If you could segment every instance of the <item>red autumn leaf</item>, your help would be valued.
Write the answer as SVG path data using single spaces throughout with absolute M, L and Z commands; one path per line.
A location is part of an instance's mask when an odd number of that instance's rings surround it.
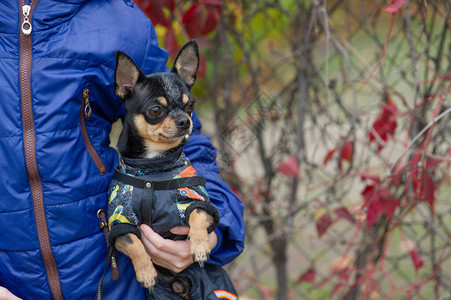
M 152 21 L 153 24 L 155 25 L 159 24 L 167 28 L 171 26 L 170 22 L 168 18 L 165 14 L 163 10 L 163 7 L 168 7 L 169 9 L 172 1 L 160 0 L 149 0 L 147 1 L 143 1 L 137 2 L 141 5 L 139 5 L 142 9 L 149 17 Z
M 210 33 L 217 28 L 218 24 L 219 24 L 220 18 L 221 6 L 211 6 L 207 5 L 206 7 L 207 11 L 207 15 L 202 29 L 201 31 L 201 35 L 206 35 Z
M 312 268 L 311 268 L 307 270 L 307 271 L 300 275 L 299 279 L 298 277 L 297 283 L 306 282 L 314 283 L 316 275 L 316 271 Z
M 400 199 L 388 199 L 384 204 L 384 211 L 387 219 L 390 220 L 392 219 L 396 208 L 399 206 L 400 206 Z
M 364 199 L 364 206 L 367 206 L 368 204 L 373 198 L 376 192 L 376 187 L 373 185 L 367 185 L 361 193 Z
M 417 270 L 423 266 L 424 262 L 424 261 L 418 253 L 413 249 L 414 250 L 410 250 L 409 253 L 412 259 L 415 269 Z
M 380 119 L 377 119 L 373 124 L 372 126 L 374 130 L 379 136 L 380 139 L 385 142 L 387 141 L 387 137 L 385 125 L 385 121 Z M 373 132 L 369 132 L 369 141 L 371 142 L 375 140 L 377 140 L 376 137 Z
M 382 107 L 382 110 L 379 116 L 375 121 L 372 126 L 373 130 L 368 132 L 369 138 L 369 142 L 378 141 L 380 138 L 383 142 L 387 142 L 389 137 L 394 135 L 395 131 L 397 127 L 397 122 L 396 118 L 397 108 L 393 101 L 389 97 L 387 102 L 389 102 Z M 378 142 L 378 152 L 384 147 L 384 145 Z M 377 139 L 373 131 L 377 133 L 378 137 Z
M 330 150 L 326 155 L 323 162 L 323 165 L 325 165 L 330 161 L 337 150 L 335 147 L 334 149 Z
M 282 161 L 277 164 L 277 171 L 286 176 L 294 177 L 298 178 L 299 176 L 299 171 L 298 164 L 297 160 L 295 156 L 290 156 L 290 157 Z
M 393 13 L 399 10 L 405 2 L 405 0 L 392 0 L 392 2 L 384 9 L 385 11 Z
M 386 189 L 379 189 L 378 192 L 378 197 L 380 197 L 382 199 L 386 199 L 390 198 L 392 199 L 393 197 L 391 193 Z
M 372 201 L 369 206 L 367 212 L 367 225 L 370 227 L 374 224 L 383 211 L 383 207 L 379 201 L 377 199 L 376 201 Z
M 175 59 L 176 54 L 177 54 L 180 47 L 177 42 L 176 38 L 172 29 L 169 29 L 166 33 L 164 37 L 164 45 L 166 50 L 168 50 L 169 54 Z
M 342 166 L 342 161 L 344 160 L 351 161 L 354 152 L 353 141 L 348 141 L 343 144 L 343 145 L 338 162 L 338 167 L 341 172 Z M 323 162 L 323 165 L 326 165 L 333 157 L 336 152 L 337 152 L 338 148 L 333 148 L 335 149 L 330 150 L 326 155 Z
M 397 108 L 394 102 L 388 96 L 387 103 L 382 108 L 381 118 L 383 119 L 387 119 L 393 116 L 397 113 Z
M 341 153 L 341 157 L 339 158 L 349 161 L 351 161 L 353 153 L 353 142 L 351 141 L 347 141 L 343 146 L 342 152 Z
M 171 13 L 173 13 L 175 9 L 175 0 L 164 0 L 166 1 L 162 1 L 164 2 L 164 6 L 168 8 Z
M 425 173 L 423 179 L 423 190 L 422 195 L 426 201 L 430 204 L 431 208 L 434 209 L 435 197 L 434 193 L 435 191 L 435 185 L 433 180 L 429 174 Z
M 444 162 L 444 159 L 427 158 L 426 167 L 426 169 L 429 169 L 437 166 L 443 162 Z
M 370 198 L 365 199 L 366 203 L 370 201 L 367 212 L 367 225 L 372 226 L 383 213 L 388 220 L 392 219 L 395 210 L 400 204 L 400 199 L 394 197 L 388 190 L 384 189 L 378 189 L 374 194 L 370 196 Z
M 202 26 L 202 8 L 199 4 L 194 4 L 183 14 L 182 18 L 182 22 L 188 35 L 191 39 L 199 36 L 201 32 Z
M 345 219 L 352 223 L 355 223 L 355 218 L 351 215 L 347 209 L 348 208 L 343 207 L 339 207 L 334 210 L 335 214 L 336 214 L 340 217 Z
M 386 203 L 384 202 L 390 201 L 394 201 L 397 199 L 386 189 L 379 189 L 377 193 L 377 195 L 380 201 Z
M 325 213 L 317 220 L 316 225 L 317 232 L 320 238 L 326 231 L 333 222 L 331 217 L 329 213 Z
M 366 173 L 361 173 L 361 179 L 362 181 L 367 180 L 368 180 L 372 181 L 377 184 L 378 183 L 380 183 L 380 176 L 378 175 Z

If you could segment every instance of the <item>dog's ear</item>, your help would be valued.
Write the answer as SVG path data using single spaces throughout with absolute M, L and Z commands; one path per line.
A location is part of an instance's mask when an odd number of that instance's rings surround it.
M 115 84 L 115 94 L 119 97 L 124 100 L 130 97 L 137 83 L 143 80 L 145 76 L 130 57 L 123 52 L 117 51 L 116 54 Z
M 196 74 L 198 70 L 199 66 L 199 54 L 198 45 L 195 40 L 191 40 L 183 46 L 177 55 L 176 59 L 175 59 L 173 68 L 172 68 L 171 72 L 176 73 L 186 82 L 189 87 L 191 87 L 194 85 L 196 78 Z

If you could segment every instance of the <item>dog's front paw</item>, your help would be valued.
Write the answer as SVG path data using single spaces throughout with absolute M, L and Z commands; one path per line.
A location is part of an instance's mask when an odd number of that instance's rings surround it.
M 190 241 L 191 253 L 194 261 L 198 262 L 201 267 L 203 267 L 205 261 L 209 260 L 210 249 L 208 235 L 207 231 L 200 231 L 190 230 Z
M 150 260 L 148 262 L 142 263 L 141 263 L 137 266 L 135 266 L 136 277 L 138 282 L 140 282 L 143 287 L 146 288 L 152 288 L 156 283 L 157 272 L 156 272 L 155 268 Z

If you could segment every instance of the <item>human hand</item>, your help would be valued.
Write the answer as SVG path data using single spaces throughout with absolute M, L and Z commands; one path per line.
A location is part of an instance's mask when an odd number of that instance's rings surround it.
M 0 300 L 21 300 L 21 299 L 17 297 L 10 292 L 6 288 L 2 287 L 0 287 Z
M 141 239 L 145 247 L 153 262 L 158 265 L 178 273 L 182 271 L 194 262 L 191 253 L 189 240 L 174 241 L 169 239 L 165 239 L 153 231 L 149 226 L 143 224 L 139 226 L 141 233 Z M 175 226 L 170 230 L 172 234 L 181 235 L 188 235 L 189 231 L 189 226 Z M 209 234 L 210 250 L 214 249 L 218 242 L 218 237 L 215 231 Z

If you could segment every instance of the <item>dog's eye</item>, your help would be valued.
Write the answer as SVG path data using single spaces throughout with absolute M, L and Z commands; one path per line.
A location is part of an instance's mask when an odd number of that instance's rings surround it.
M 193 101 L 189 102 L 186 106 L 186 108 L 188 112 L 192 112 L 194 110 L 195 106 L 195 102 Z
M 153 106 L 155 107 L 150 108 L 148 111 L 150 115 L 155 116 L 155 117 L 160 115 L 162 112 L 162 111 L 161 107 L 157 106 Z

